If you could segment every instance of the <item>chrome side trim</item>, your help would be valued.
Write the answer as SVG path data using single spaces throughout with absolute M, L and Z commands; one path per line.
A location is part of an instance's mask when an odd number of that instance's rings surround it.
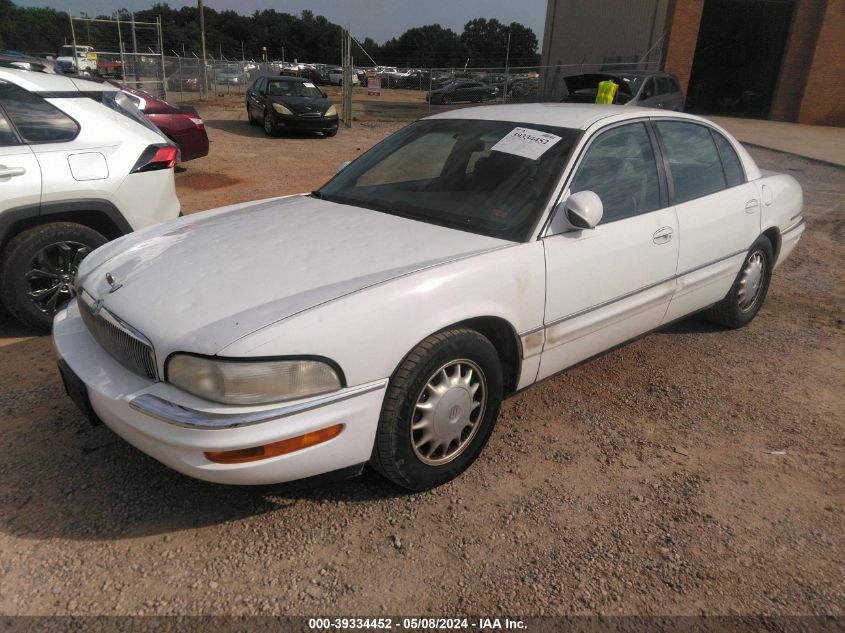
M 631 297 L 676 279 L 676 276 L 673 276 L 644 287 L 635 290 L 614 298 L 553 320 L 546 324 L 546 329 L 568 320 L 572 319 L 602 308 Z
M 385 388 L 389 380 L 385 379 L 345 389 L 309 400 L 261 411 L 240 413 L 214 413 L 202 411 L 176 404 L 152 394 L 144 394 L 136 397 L 129 401 L 130 408 L 156 419 L 179 427 L 202 430 L 214 430 L 235 428 L 263 423 L 284 418 L 339 402 Z
M 544 346 L 546 329 L 543 325 L 526 331 L 518 335 L 520 340 L 522 351 L 522 361 L 538 355 L 542 352 Z
M 609 305 L 626 298 L 637 298 L 638 303 L 630 307 L 606 314 L 601 319 L 584 322 L 569 323 L 576 317 L 570 317 L 562 321 L 557 322 L 546 329 L 546 337 L 545 350 L 550 350 L 620 322 L 649 310 L 668 303 L 675 291 L 675 279 L 671 278 L 656 285 L 652 285 L 613 301 Z M 581 312 L 575 316 L 583 316 L 586 312 Z
M 681 277 L 719 263 L 737 256 L 748 252 L 746 248 L 743 250 L 737 251 L 728 255 L 715 260 L 710 261 L 685 271 L 677 274 L 676 277 Z
M 805 223 L 803 216 L 799 220 L 789 227 L 785 229 L 781 232 L 781 236 L 783 236 L 802 227 Z

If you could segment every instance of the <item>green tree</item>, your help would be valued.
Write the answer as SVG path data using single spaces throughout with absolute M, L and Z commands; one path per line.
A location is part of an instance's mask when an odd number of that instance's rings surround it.
M 462 65 L 466 58 L 466 49 L 458 35 L 453 31 L 438 24 L 434 24 L 410 29 L 397 38 L 391 39 L 382 46 L 380 52 L 383 65 L 393 65 L 405 67 L 419 67 L 428 68 L 440 66 L 447 66 Z
M 470 66 L 504 66 L 507 55 L 508 45 L 508 38 L 510 34 L 510 55 L 508 59 L 511 66 L 529 66 L 536 65 L 538 61 L 537 49 L 538 43 L 536 36 L 531 29 L 519 23 L 514 22 L 509 25 L 504 24 L 495 19 L 478 18 L 470 21 L 465 25 L 461 38 L 471 57 Z

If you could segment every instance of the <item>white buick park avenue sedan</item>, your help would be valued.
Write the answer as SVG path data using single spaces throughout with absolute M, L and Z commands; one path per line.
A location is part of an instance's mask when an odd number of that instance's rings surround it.
M 764 303 L 773 269 L 791 253 L 804 229 L 801 186 L 790 176 L 762 172 L 742 146 L 720 127 L 695 116 L 619 106 L 536 104 L 476 107 L 438 114 L 411 124 L 367 151 L 315 192 L 236 205 L 187 216 L 133 233 L 99 248 L 81 263 L 75 284 L 77 299 L 55 317 L 53 337 L 66 390 L 93 421 L 102 421 L 125 440 L 173 469 L 197 478 L 228 484 L 269 484 L 326 474 L 350 476 L 369 464 L 394 483 L 413 491 L 454 479 L 478 457 L 493 431 L 502 399 L 564 369 L 699 310 L 729 329 L 749 324 Z

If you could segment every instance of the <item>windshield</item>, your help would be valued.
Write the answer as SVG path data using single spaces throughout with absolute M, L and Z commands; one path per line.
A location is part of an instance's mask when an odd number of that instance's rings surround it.
M 60 50 L 60 56 L 71 57 L 73 56 L 73 45 L 63 45 Z M 76 46 L 77 56 L 83 58 L 87 56 L 88 47 Z
M 322 98 L 322 95 L 315 85 L 309 82 L 271 80 L 268 83 L 268 94 L 271 96 L 294 97 L 309 97 Z
M 380 143 L 341 172 L 315 194 L 321 198 L 340 203 L 368 208 L 418 220 L 514 241 L 526 240 L 548 200 L 566 159 L 580 134 L 578 130 L 524 123 L 440 119 L 418 121 Z

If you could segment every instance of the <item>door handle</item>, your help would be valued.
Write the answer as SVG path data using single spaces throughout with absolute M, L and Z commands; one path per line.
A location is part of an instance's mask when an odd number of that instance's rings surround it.
M 653 243 L 658 245 L 667 243 L 672 240 L 673 233 L 673 229 L 670 227 L 662 227 L 653 234 Z
M 0 178 L 6 178 L 24 175 L 26 173 L 26 169 L 23 167 L 14 167 L 8 168 L 0 164 Z
M 745 208 L 746 213 L 753 213 L 759 206 L 759 201 L 756 199 L 751 199 L 746 203 Z

